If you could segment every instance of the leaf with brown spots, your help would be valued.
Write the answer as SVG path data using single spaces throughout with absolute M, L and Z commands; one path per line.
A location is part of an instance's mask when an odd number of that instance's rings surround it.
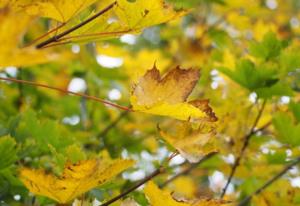
M 214 136 L 215 138 L 215 129 L 212 124 L 207 124 L 193 125 L 188 122 L 179 122 L 181 123 L 173 124 L 171 129 L 173 129 L 176 131 L 170 131 L 166 132 L 160 129 L 160 134 L 163 139 L 177 150 L 178 150 L 180 154 L 190 162 L 194 163 L 199 161 L 205 155 L 212 152 L 216 152 L 215 141 Z
M 200 76 L 199 70 L 191 69 L 182 69 L 178 67 L 169 71 L 163 78 L 158 70 L 155 66 L 153 69 L 147 71 L 145 75 L 138 80 L 137 84 L 135 84 L 132 92 L 131 101 L 133 108 L 133 110 L 153 114 L 165 116 L 170 116 L 180 120 L 197 119 L 208 121 L 216 121 L 217 119 L 214 113 L 208 104 L 208 100 L 195 100 L 190 102 L 186 102 L 188 97 L 194 88 Z
M 34 170 L 29 168 L 22 168 L 20 171 L 20 179 L 31 192 L 38 195 L 46 196 L 60 203 L 67 203 L 69 202 L 78 196 L 88 191 L 93 188 L 104 184 L 112 179 L 121 172 L 126 169 L 132 166 L 134 162 L 130 160 L 104 160 L 92 159 L 90 160 L 82 161 L 75 164 L 66 163 L 62 176 L 58 177 L 52 174 L 48 174 L 42 169 L 38 170 Z

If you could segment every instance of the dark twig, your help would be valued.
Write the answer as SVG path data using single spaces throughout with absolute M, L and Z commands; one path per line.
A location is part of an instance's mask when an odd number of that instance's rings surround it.
M 238 205 L 238 206 L 242 206 L 249 202 L 252 198 L 254 196 L 259 194 L 269 186 L 284 175 L 289 170 L 296 165 L 300 163 L 300 156 L 293 161 L 293 162 L 288 165 L 281 171 L 276 175 L 270 179 L 263 185 L 258 189 L 250 195 L 243 199 Z
M 92 96 L 86 94 L 78 93 L 55 87 L 43 84 L 37 83 L 31 81 L 23 80 L 12 78 L 8 78 L 0 77 L 0 80 L 2 80 L 19 83 L 21 84 L 25 84 L 37 87 L 41 87 L 57 91 L 67 94 L 71 94 L 77 96 L 84 97 L 84 98 L 99 102 L 103 104 L 109 105 L 113 107 L 127 111 L 133 111 L 129 108 L 124 106 L 118 105 L 114 103 Z
M 155 177 L 165 172 L 166 170 L 165 166 L 163 166 L 167 163 L 178 154 L 178 151 L 175 151 L 175 152 L 171 154 L 169 158 L 164 162 L 166 163 L 162 163 L 162 165 L 152 173 L 151 174 L 140 181 L 138 183 L 127 190 L 115 197 L 100 205 L 101 206 L 107 206 L 126 196 L 130 193 L 132 192 L 144 184 L 151 180 Z
M 23 48 L 28 47 L 32 45 L 42 39 L 48 35 L 49 35 L 54 32 L 56 32 L 66 24 L 67 23 L 63 23 L 58 26 L 52 29 L 40 36 L 35 39 L 28 44 L 24 46 L 25 47 Z
M 106 134 L 120 122 L 128 113 L 128 111 L 124 111 L 120 113 L 119 116 L 106 127 L 97 135 L 99 138 L 105 136 L 106 136 Z
M 249 144 L 250 138 L 251 140 L 252 135 L 259 131 L 255 129 L 260 119 L 266 104 L 266 100 L 264 100 L 264 101 L 253 124 L 253 125 L 250 130 L 250 131 L 244 138 L 244 143 L 241 150 L 239 155 L 236 159 L 233 166 L 232 167 L 229 177 L 224 188 L 221 194 L 221 198 L 223 198 L 226 193 L 228 187 L 235 173 L 237 168 L 240 164 L 240 162 Z
M 171 182 L 172 182 L 179 177 L 183 175 L 187 175 L 188 174 L 193 170 L 199 166 L 201 164 L 207 160 L 213 157 L 218 153 L 216 152 L 212 152 L 208 154 L 202 158 L 199 162 L 192 164 L 188 167 L 172 177 L 160 185 L 160 188 L 162 188 L 169 184 Z
M 87 24 L 103 14 L 107 12 L 114 7 L 117 3 L 115 0 L 113 3 L 112 3 L 108 6 L 94 15 L 80 23 L 67 30 L 44 41 L 38 44 L 38 45 L 35 47 L 39 49 L 44 47 L 45 46 L 54 42 L 58 42 L 61 38 L 69 34 Z
M 166 170 L 162 167 L 160 167 L 151 174 L 143 179 L 137 184 L 131 187 L 131 188 L 124 192 L 113 198 L 101 205 L 99 206 L 107 206 L 124 197 L 141 186 L 155 177 L 160 174 L 164 172 Z

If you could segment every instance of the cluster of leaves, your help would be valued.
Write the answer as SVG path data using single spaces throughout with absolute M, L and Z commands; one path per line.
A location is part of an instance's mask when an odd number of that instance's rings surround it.
M 51 205 L 55 204 L 145 206 L 198 206 L 243 205 L 300 205 L 298 180 L 300 175 L 297 168 L 289 169 L 299 163 L 300 129 L 300 53 L 298 36 L 300 32 L 299 2 L 295 0 L 251 0 L 246 3 L 242 0 L 166 0 L 73 0 L 0 0 L 0 151 L 0 205 Z M 144 188 L 136 189 L 145 184 Z

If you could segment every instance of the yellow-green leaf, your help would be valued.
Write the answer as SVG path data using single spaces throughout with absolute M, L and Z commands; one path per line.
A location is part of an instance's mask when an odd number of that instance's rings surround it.
M 26 12 L 26 13 L 30 15 L 46 17 L 54 19 L 60 22 L 66 22 L 70 19 L 95 2 L 97 0 L 18 0 L 20 1 L 16 1 L 8 2 L 10 6 L 14 8 L 16 10 L 22 10 Z
M 190 162 L 197 162 L 205 155 L 212 152 L 216 151 L 214 143 L 215 129 L 210 125 L 199 125 L 194 129 L 191 124 L 192 123 L 186 122 L 184 123 L 179 123 L 174 126 L 176 132 L 173 134 L 160 130 L 161 137 L 180 152 L 180 154 Z
M 60 203 L 67 203 L 69 202 L 78 196 L 88 191 L 93 188 L 104 184 L 109 181 L 121 172 L 126 169 L 132 166 L 134 162 L 130 160 L 104 160 L 92 159 L 90 160 L 82 161 L 75 164 L 67 163 L 65 166 L 62 176 L 58 177 L 52 174 L 48 174 L 42 169 L 38 170 L 34 170 L 29 168 L 22 168 L 20 171 L 20 179 L 31 192 L 38 195 L 46 196 Z
M 153 0 L 149 1 L 139 0 L 132 1 L 122 0 L 117 0 L 113 7 L 97 18 L 80 28 L 68 35 L 60 39 L 60 42 L 79 41 L 88 41 L 96 39 L 105 39 L 120 36 L 127 33 L 140 33 L 144 29 L 151 26 L 167 22 L 177 18 L 187 13 L 184 11 L 175 11 L 172 6 L 168 4 L 162 0 Z M 108 0 L 100 3 L 102 4 L 99 7 L 99 11 L 109 5 L 114 1 Z M 74 22 L 70 24 L 65 26 L 64 29 L 66 30 L 73 26 Z M 79 24 L 76 21 L 75 24 Z
M 23 13 L 17 13 L 12 10 L 8 7 L 0 10 L 0 54 L 0 67 L 11 66 L 26 66 L 43 63 L 54 60 L 58 59 L 58 55 L 52 52 L 46 50 L 40 51 L 33 47 L 19 48 L 19 44 L 22 39 L 24 34 L 32 22 L 33 18 Z
M 149 182 L 146 186 L 144 190 L 144 191 L 146 195 L 149 200 L 151 206 L 190 206 L 189 204 L 181 202 L 178 202 L 172 198 L 171 194 L 167 191 L 163 191 L 158 188 L 153 182 Z
M 225 205 L 223 204 L 227 202 L 222 200 L 204 199 L 200 199 L 186 202 L 180 201 L 175 200 L 171 195 L 171 193 L 167 191 L 161 190 L 152 182 L 148 182 L 144 190 L 145 194 L 147 197 L 149 201 L 151 206 L 216 206 Z

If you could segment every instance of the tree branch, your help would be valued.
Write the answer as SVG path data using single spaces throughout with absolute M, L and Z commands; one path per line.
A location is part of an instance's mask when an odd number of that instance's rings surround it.
M 293 161 L 293 162 L 288 165 L 281 171 L 276 175 L 270 179 L 263 185 L 258 189 L 250 195 L 243 199 L 238 205 L 238 206 L 242 206 L 249 202 L 252 198 L 254 196 L 259 194 L 269 186 L 281 177 L 289 170 L 296 165 L 300 163 L 300 156 Z
M 163 188 L 164 187 L 175 180 L 179 177 L 183 175 L 187 175 L 188 174 L 193 170 L 199 166 L 201 164 L 211 158 L 217 154 L 219 153 L 216 152 L 212 152 L 208 154 L 202 158 L 199 162 L 192 164 L 188 167 L 172 177 L 166 181 L 162 184 L 161 183 L 160 188 Z
M 140 181 L 135 185 L 130 188 L 126 191 L 113 198 L 102 204 L 99 206 L 107 206 L 111 204 L 124 197 L 138 188 L 144 184 L 160 174 L 164 173 L 166 171 L 165 164 L 162 163 L 162 165 L 152 173 L 151 174 Z M 165 163 L 167 163 L 173 158 L 178 155 L 178 151 L 177 150 L 171 154 L 166 160 Z
M 143 179 L 137 184 L 133 186 L 126 191 L 111 199 L 103 204 L 99 205 L 102 206 L 107 206 L 124 197 L 138 188 L 155 177 L 160 174 L 164 172 L 166 170 L 162 167 L 161 167 L 157 169 L 153 172 L 153 173 Z
M 107 133 L 113 128 L 128 114 L 128 110 L 126 110 L 119 114 L 119 116 L 114 120 L 106 127 L 96 136 L 99 138 L 105 136 L 106 136 Z
M 49 39 L 42 42 L 37 45 L 36 48 L 39 49 L 43 48 L 45 46 L 54 42 L 58 42 L 61 38 L 69 34 L 87 24 L 103 14 L 107 12 L 114 7 L 117 3 L 115 0 L 113 3 L 112 3 L 108 6 L 94 15 L 80 23 L 65 31 L 61 33 L 50 38 Z
M 232 167 L 229 177 L 223 190 L 221 194 L 221 198 L 223 198 L 234 175 L 238 166 L 240 165 L 240 162 L 249 144 L 249 142 L 253 134 L 260 130 L 255 130 L 255 128 L 257 125 L 262 114 L 266 104 L 266 100 L 264 100 L 264 101 L 253 124 L 253 125 L 250 130 L 250 131 L 244 138 L 244 143 L 241 150 L 239 155 L 236 159 L 233 166 Z
M 86 94 L 78 93 L 55 87 L 43 84 L 37 83 L 30 81 L 11 78 L 0 77 L 0 80 L 3 80 L 17 83 L 21 84 L 25 84 L 37 87 L 41 87 L 57 91 L 67 94 L 71 94 L 77 96 L 84 97 L 84 98 L 99 102 L 103 104 L 109 105 L 116 108 L 127 111 L 132 111 L 130 108 L 113 103 L 96 97 L 95 96 L 91 96 Z

